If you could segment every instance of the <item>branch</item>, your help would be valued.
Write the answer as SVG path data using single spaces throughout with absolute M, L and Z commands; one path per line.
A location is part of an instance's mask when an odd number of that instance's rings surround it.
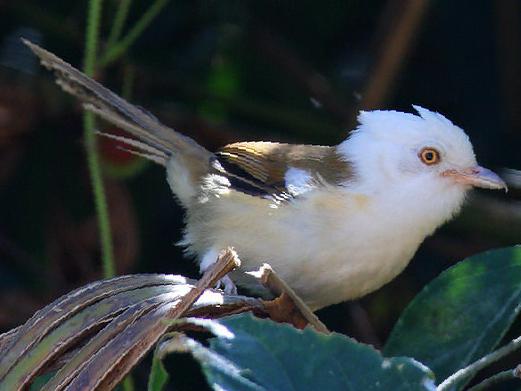
M 120 41 L 111 45 L 100 59 L 99 64 L 104 67 L 114 62 L 140 37 L 143 32 L 151 23 L 154 19 L 163 9 L 167 5 L 169 0 L 155 0 L 131 29 Z
M 520 365 L 518 367 L 500 372 L 484 380 L 478 384 L 468 389 L 467 391 L 476 391 L 487 390 L 492 386 L 500 382 L 520 377 Z
M 111 28 L 107 42 L 106 47 L 111 48 L 117 41 L 120 37 L 128 15 L 132 0 L 120 0 Z
M 350 123 L 352 116 L 352 112 L 351 105 L 335 92 L 333 85 L 323 76 L 311 67 L 299 57 L 297 53 L 291 50 L 283 44 L 281 39 L 273 33 L 265 29 L 257 29 L 255 37 L 255 43 L 261 52 L 278 66 L 285 70 L 287 76 L 293 79 L 302 87 L 327 110 L 335 115 L 345 123 Z
M 261 283 L 272 292 L 275 296 L 279 296 L 283 299 L 285 297 L 289 298 L 294 306 L 299 311 L 301 316 L 319 332 L 326 333 L 331 333 L 328 329 L 305 303 L 284 280 L 279 277 L 273 270 L 270 265 L 265 263 L 261 267 L 258 271 L 247 273 L 253 276 L 259 278 Z M 279 306 L 280 302 L 275 301 L 275 306 Z M 269 310 L 270 306 L 266 304 L 266 310 Z
M 168 312 L 165 318 L 170 319 L 177 319 L 188 311 L 199 297 L 203 294 L 205 290 L 216 285 L 218 281 L 234 269 L 240 266 L 240 261 L 234 249 L 230 247 L 220 252 L 217 260 L 208 271 L 207 270 L 191 291 L 184 296 L 178 305 Z
M 370 110 L 380 107 L 385 101 L 399 72 L 402 68 L 407 55 L 412 48 L 414 40 L 417 36 L 429 4 L 429 0 L 408 0 L 404 4 L 400 3 L 400 7 L 397 7 L 396 1 L 390 1 L 389 6 L 394 13 L 397 9 L 399 13 L 392 20 L 393 25 L 390 29 L 382 30 L 383 41 L 378 58 L 375 63 L 367 85 L 362 95 L 361 107 L 365 110 Z M 389 22 L 386 18 L 385 23 Z
M 450 390 L 457 384 L 463 380 L 474 375 L 478 372 L 492 363 L 495 362 L 513 352 L 521 347 L 521 337 L 518 337 L 506 345 L 483 357 L 466 367 L 461 369 L 446 379 L 438 386 L 437 391 L 445 391 Z

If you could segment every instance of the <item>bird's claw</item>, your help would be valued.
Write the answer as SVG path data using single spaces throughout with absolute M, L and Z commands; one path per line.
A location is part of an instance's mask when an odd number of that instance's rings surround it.
M 220 279 L 216 285 L 217 290 L 218 289 L 222 289 L 226 294 L 231 295 L 237 295 L 237 288 L 235 284 L 229 276 L 224 276 L 224 277 Z

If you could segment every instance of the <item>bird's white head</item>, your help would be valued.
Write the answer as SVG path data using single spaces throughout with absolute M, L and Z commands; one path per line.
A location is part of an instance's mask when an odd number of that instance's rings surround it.
M 362 111 L 358 117 L 359 125 L 349 138 L 338 146 L 339 152 L 353 165 L 357 179 L 350 184 L 358 190 L 368 193 L 401 193 L 405 203 L 412 197 L 422 208 L 440 206 L 448 218 L 460 208 L 466 192 L 472 187 L 479 187 L 493 189 L 507 189 L 505 184 L 494 172 L 478 166 L 471 142 L 465 132 L 442 115 L 417 106 L 413 106 L 419 115 L 394 111 Z

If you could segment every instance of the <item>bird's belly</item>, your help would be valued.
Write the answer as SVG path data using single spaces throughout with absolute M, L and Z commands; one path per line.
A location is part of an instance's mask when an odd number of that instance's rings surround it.
M 236 207 L 214 221 L 188 219 L 187 231 L 192 249 L 201 255 L 210 249 L 216 250 L 228 246 L 234 246 L 242 261 L 241 271 L 257 270 L 263 263 L 269 263 L 278 274 L 314 309 L 361 296 L 379 288 L 403 270 L 421 241 L 410 234 L 406 235 L 394 226 L 382 226 L 381 221 L 370 208 L 366 210 L 358 208 L 354 211 L 343 208 L 328 210 L 333 204 L 329 201 L 326 207 L 317 213 L 310 213 L 306 208 L 315 211 L 317 205 L 299 205 L 299 208 L 274 209 L 266 211 L 265 207 L 261 208 L 254 204 L 239 212 Z M 255 280 L 241 272 L 235 272 L 231 277 L 240 285 L 251 287 Z
M 310 237 L 303 237 L 299 240 L 290 240 L 276 246 L 268 242 L 261 248 L 236 245 L 237 249 L 242 261 L 242 270 L 246 271 L 255 270 L 265 262 L 269 263 L 273 268 L 297 293 L 311 308 L 316 309 L 347 300 L 360 297 L 377 289 L 392 279 L 403 270 L 415 252 L 417 245 L 413 246 L 396 245 L 396 240 L 373 241 L 370 236 L 352 237 L 348 240 L 326 241 Z M 238 284 L 251 287 L 252 280 L 239 271 L 234 277 Z M 337 232 L 329 232 L 333 238 Z

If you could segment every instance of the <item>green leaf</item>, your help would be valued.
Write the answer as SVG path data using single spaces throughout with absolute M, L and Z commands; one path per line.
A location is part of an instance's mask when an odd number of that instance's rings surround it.
M 340 334 L 320 334 L 310 329 L 301 331 L 289 326 L 255 318 L 246 314 L 220 319 L 219 324 L 225 328 L 225 332 L 220 332 L 216 338 L 211 339 L 209 350 L 193 340 L 186 340 L 183 344 L 184 348 L 189 350 L 200 363 L 210 385 L 216 390 L 268 390 L 272 391 L 311 390 L 434 390 L 433 374 L 428 368 L 412 359 L 403 357 L 386 359 L 381 356 L 379 352 L 367 345 L 361 344 Z
M 483 253 L 472 257 L 461 262 L 444 272 L 420 292 L 404 312 L 392 331 L 384 350 L 385 355 L 404 355 L 412 357 L 427 365 L 433 370 L 440 382 L 458 370 L 470 364 L 491 351 L 500 341 L 515 319 L 520 309 L 521 291 L 521 247 L 517 246 Z
M 156 354 L 154 354 L 151 370 L 148 380 L 148 391 L 162 391 L 164 387 L 167 383 L 169 379 L 169 375 L 164 366 L 160 357 Z

